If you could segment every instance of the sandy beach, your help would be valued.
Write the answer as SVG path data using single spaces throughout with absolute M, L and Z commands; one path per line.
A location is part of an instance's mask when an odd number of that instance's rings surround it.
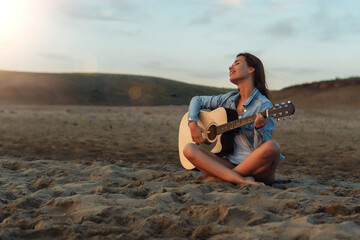
M 277 177 L 284 179 L 291 179 L 291 183 L 266 186 L 235 185 L 227 182 L 203 180 L 203 173 L 183 169 L 179 162 L 177 146 L 178 126 L 188 106 L 144 107 L 34 106 L 0 105 L 0 239 L 9 239 L 360 239 L 360 148 L 360 110 L 320 109 L 297 108 L 293 118 L 276 122 L 276 129 L 273 136 L 281 146 L 281 151 L 286 158 L 279 166 Z

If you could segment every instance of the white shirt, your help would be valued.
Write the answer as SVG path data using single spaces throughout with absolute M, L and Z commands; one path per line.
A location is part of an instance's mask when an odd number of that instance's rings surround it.
M 234 137 L 234 150 L 232 153 L 228 154 L 227 159 L 234 164 L 238 165 L 239 164 L 252 152 L 242 131 L 238 131 L 240 132 Z M 238 117 L 241 118 L 241 116 Z

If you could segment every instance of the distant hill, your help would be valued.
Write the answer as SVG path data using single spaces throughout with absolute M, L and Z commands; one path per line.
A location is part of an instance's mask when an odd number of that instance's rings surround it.
M 60 74 L 0 71 L 0 104 L 27 104 L 76 105 L 142 106 L 165 105 L 187 105 L 192 97 L 196 95 L 215 95 L 227 92 L 235 89 L 227 89 L 188 84 L 172 80 L 154 77 L 119 74 L 102 74 L 98 73 L 90 74 L 78 73 Z M 354 77 L 346 79 L 339 79 L 316 82 L 293 86 L 285 88 L 279 91 L 271 91 L 271 102 L 277 103 L 289 100 L 293 101 L 296 107 L 307 108 L 355 108 L 360 109 L 360 77 Z
M 339 79 L 322 81 L 293 86 L 285 88 L 279 91 L 272 91 L 272 103 L 282 102 L 286 100 L 290 100 L 293 101 L 296 107 L 307 108 L 343 108 L 360 109 L 360 77 L 353 77 L 345 79 Z
M 189 104 L 192 97 L 196 95 L 214 95 L 224 93 L 230 91 L 230 89 L 226 89 L 194 85 L 166 79 L 153 77 L 118 74 L 84 74 L 80 73 L 68 74 L 37 73 L 0 71 L 0 103 L 15 104 L 27 104 L 76 105 L 124 105 L 128 106 L 177 105 Z

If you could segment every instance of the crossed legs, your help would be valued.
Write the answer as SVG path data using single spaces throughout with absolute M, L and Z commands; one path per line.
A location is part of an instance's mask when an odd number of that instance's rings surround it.
M 237 166 L 235 168 L 233 164 L 225 159 L 219 157 L 202 147 L 201 146 L 190 143 L 186 145 L 183 151 L 186 158 L 198 169 L 207 175 L 218 178 L 222 180 L 240 184 L 248 184 L 263 185 L 254 181 L 269 182 L 275 180 L 275 173 L 280 157 L 280 148 L 277 142 L 273 140 L 269 140 L 256 149 Z

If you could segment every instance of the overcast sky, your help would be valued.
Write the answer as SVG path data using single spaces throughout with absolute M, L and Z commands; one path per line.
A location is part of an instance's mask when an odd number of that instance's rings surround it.
M 221 87 L 233 87 L 228 79 L 228 69 L 239 52 L 250 52 L 262 59 L 264 64 L 270 89 L 278 89 L 300 83 L 360 75 L 360 1 L 345 0 L 176 0 L 12 0 L 0 0 L 0 70 L 44 72 L 87 72 L 120 73 L 156 76 L 184 82 Z

